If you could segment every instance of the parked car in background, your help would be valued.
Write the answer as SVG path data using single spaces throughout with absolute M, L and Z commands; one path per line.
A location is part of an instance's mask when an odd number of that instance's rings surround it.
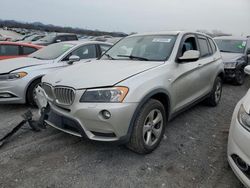
M 31 32 L 30 34 L 22 35 L 16 38 L 12 39 L 12 42 L 22 41 L 29 37 L 33 35 Z
M 76 34 L 62 33 L 53 33 L 49 34 L 43 38 L 40 39 L 32 43 L 34 44 L 47 46 L 47 45 L 60 42 L 67 41 L 73 41 L 78 40 L 77 36 Z
M 0 104 L 5 103 L 28 103 L 34 106 L 35 102 L 35 89 L 41 81 L 42 76 L 43 76 L 49 72 L 55 73 L 55 70 L 68 66 L 82 59 L 87 60 L 95 59 L 100 57 L 103 49 L 107 47 L 109 48 L 112 45 L 108 43 L 96 42 L 87 42 L 72 41 L 68 42 L 64 42 L 53 44 L 43 48 L 32 54 L 27 57 L 13 59 L 7 60 L 3 60 L 0 64 Z M 67 76 L 72 76 L 70 75 L 64 75 Z
M 12 37 L 4 35 L 1 35 L 0 33 L 0 41 L 11 41 L 12 39 Z
M 250 188 L 250 149 L 249 145 L 250 141 L 250 90 L 248 90 L 247 94 L 240 100 L 236 106 L 233 114 L 229 133 L 228 142 L 228 149 L 227 153 L 228 161 L 232 169 L 237 176 L 244 185 L 248 188 Z M 245 68 L 245 72 L 249 75 L 250 75 L 250 66 L 246 66 Z
M 242 85 L 244 82 L 245 78 L 244 67 L 249 64 L 250 64 L 250 39 L 245 37 L 237 37 L 227 36 L 225 37 L 218 37 L 214 38 L 221 52 L 222 57 L 224 64 L 226 79 L 233 81 L 234 83 L 238 85 Z
M 30 43 L 38 40 L 45 37 L 45 35 L 33 34 L 35 35 L 32 35 L 28 37 L 23 40 L 19 41 L 20 42 Z
M 43 77 L 41 85 L 49 102 L 47 106 L 46 123 L 51 126 L 70 134 L 81 137 L 86 137 L 92 140 L 114 142 L 126 143 L 128 147 L 135 152 L 144 154 L 152 152 L 160 143 L 164 133 L 167 122 L 179 113 L 185 109 L 200 101 L 205 100 L 208 105 L 215 106 L 220 102 L 224 69 L 220 53 L 212 38 L 206 35 L 200 33 L 184 32 L 161 32 L 163 33 L 139 34 L 130 36 L 123 39 L 118 42 L 103 55 L 101 59 L 90 63 L 80 64 L 60 70 L 55 74 L 51 73 Z
M 0 60 L 8 59 L 13 58 L 19 57 L 23 57 L 35 52 L 36 51 L 42 48 L 43 46 L 36 45 L 32 44 L 25 43 L 13 42 L 0 42 Z M 1 60 L 0 63 L 2 62 Z

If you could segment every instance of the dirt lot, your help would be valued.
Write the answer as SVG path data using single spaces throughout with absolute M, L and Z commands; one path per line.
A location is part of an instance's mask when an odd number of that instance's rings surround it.
M 151 154 L 144 156 L 138 155 L 121 146 L 115 146 L 110 144 L 94 142 L 77 138 L 61 132 L 49 127 L 49 128 L 39 133 L 33 133 L 27 129 L 23 129 L 6 145 L 0 151 L 0 187 L 46 187 L 50 188 L 57 187 L 165 187 L 173 188 L 178 187 L 195 187 L 208 188 L 213 187 L 223 188 L 228 187 L 237 188 L 242 186 L 230 169 L 227 164 L 226 153 L 228 131 L 232 113 L 235 105 L 240 98 L 245 94 L 250 85 L 249 79 L 244 86 L 239 87 L 225 84 L 221 103 L 217 108 L 211 108 L 200 104 L 181 114 L 168 124 L 164 139 L 158 149 Z M 21 119 L 20 115 L 28 108 L 23 105 L 0 105 L 0 137 L 9 130 Z

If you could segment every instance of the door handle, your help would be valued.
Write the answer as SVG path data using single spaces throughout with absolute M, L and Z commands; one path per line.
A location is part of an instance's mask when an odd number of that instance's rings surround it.
M 198 67 L 202 67 L 204 65 L 200 63 L 199 62 Z

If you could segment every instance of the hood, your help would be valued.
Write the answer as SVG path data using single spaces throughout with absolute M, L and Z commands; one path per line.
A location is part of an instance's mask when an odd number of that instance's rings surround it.
M 244 55 L 240 53 L 231 53 L 221 52 L 222 59 L 224 63 L 230 62 L 234 62 L 239 59 Z
M 94 61 L 88 63 L 76 64 L 60 70 L 54 73 L 47 74 L 43 79 L 43 82 L 51 83 L 54 87 L 56 85 L 67 86 L 72 87 L 76 89 L 91 88 L 99 87 L 112 86 L 130 77 L 163 64 L 165 62 L 155 62 L 133 61 L 129 61 L 121 60 L 123 61 L 113 60 L 100 60 Z
M 18 58 L 14 58 L 12 59 L 2 60 L 0 62 L 0 74 L 8 73 L 12 71 L 28 67 L 42 65 L 40 64 L 44 64 L 48 61 L 45 62 L 44 60 L 39 60 L 34 58 L 28 57 L 22 57 Z

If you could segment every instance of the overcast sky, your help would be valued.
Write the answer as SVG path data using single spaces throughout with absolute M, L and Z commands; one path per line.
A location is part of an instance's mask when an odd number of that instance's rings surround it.
M 214 29 L 219 30 L 237 35 L 244 34 L 250 34 L 250 0 L 2 0 L 0 8 L 0 19 L 14 19 L 20 21 L 34 22 L 37 21 L 47 24 L 51 24 L 63 26 L 68 26 L 109 31 L 122 31 L 128 33 L 135 31 L 136 32 L 158 31 L 167 30 L 192 30 L 203 29 L 212 30 Z

